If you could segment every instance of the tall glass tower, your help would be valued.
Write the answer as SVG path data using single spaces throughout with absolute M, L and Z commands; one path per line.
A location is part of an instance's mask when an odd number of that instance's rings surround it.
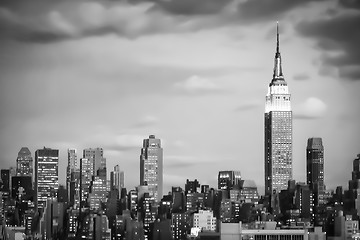
M 324 180 L 324 148 L 322 142 L 322 138 L 309 138 L 307 144 L 306 152 L 307 164 L 307 183 L 313 192 L 315 196 L 315 205 L 324 204 L 324 193 L 325 189 Z
M 163 195 L 163 150 L 161 146 L 161 142 L 160 139 L 156 139 L 154 135 L 150 135 L 148 139 L 143 139 L 143 148 L 141 149 L 140 162 L 140 185 L 147 185 L 149 190 L 150 196 L 154 198 L 159 203 Z
M 265 194 L 267 195 L 271 194 L 275 191 L 278 192 L 282 190 L 287 189 L 288 181 L 292 179 L 292 121 L 291 98 L 288 87 L 283 75 L 281 61 L 281 57 L 279 49 L 279 37 L 278 24 L 277 26 L 277 44 L 274 63 L 273 77 L 268 89 L 268 92 L 266 96 L 265 111 L 264 117 L 265 133 Z

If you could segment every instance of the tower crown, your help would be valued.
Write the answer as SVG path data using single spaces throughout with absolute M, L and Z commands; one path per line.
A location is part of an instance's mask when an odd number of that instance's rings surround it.
M 266 97 L 265 112 L 276 111 L 291 111 L 290 96 L 289 89 L 287 83 L 284 78 L 282 71 L 281 58 L 279 47 L 279 26 L 277 22 L 277 30 L 276 28 L 277 39 L 276 50 L 274 62 L 273 78 L 269 85 L 268 92 Z
M 281 56 L 279 48 L 280 48 L 279 45 L 280 40 L 279 39 L 279 25 L 277 21 L 277 41 L 275 57 L 274 62 L 274 66 L 273 75 L 272 84 L 274 84 L 280 80 L 284 80 L 283 72 L 282 71 Z

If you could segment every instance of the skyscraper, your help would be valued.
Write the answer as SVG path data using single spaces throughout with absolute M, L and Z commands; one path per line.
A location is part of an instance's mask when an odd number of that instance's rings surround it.
M 235 185 L 239 185 L 241 180 L 241 175 L 240 171 L 219 171 L 218 178 L 218 189 L 228 190 L 233 189 L 233 188 Z
M 163 194 L 163 150 L 161 147 L 161 143 L 160 139 L 156 139 L 154 135 L 150 135 L 148 139 L 143 139 L 143 148 L 141 149 L 140 162 L 140 185 L 149 185 L 149 192 L 151 197 L 154 197 L 157 202 L 160 202 Z
M 84 149 L 83 154 L 83 158 L 85 158 L 92 162 L 93 164 L 93 174 L 94 176 L 105 175 L 104 177 L 106 177 L 106 158 L 103 157 L 103 150 L 102 148 L 98 148 L 92 149 L 94 148 L 87 148 L 89 149 Z
M 72 179 L 72 177 L 71 177 L 74 172 L 79 171 L 79 167 L 80 167 L 78 162 L 77 157 L 76 149 L 68 149 L 68 160 L 66 180 L 66 186 L 68 193 L 69 196 L 71 196 L 70 190 L 70 186 Z
M 33 172 L 33 158 L 32 158 L 30 150 L 26 147 L 22 147 L 18 154 L 17 161 L 16 159 L 17 164 L 16 173 L 17 176 L 32 176 Z
M 306 152 L 307 164 L 307 183 L 314 194 L 314 199 L 316 205 L 323 203 L 323 195 L 325 190 L 324 179 L 324 149 L 321 138 L 309 138 L 307 144 Z
M 278 192 L 287 189 L 288 181 L 292 179 L 292 123 L 291 96 L 286 82 L 283 75 L 281 61 L 281 57 L 279 49 L 279 36 L 278 25 L 277 28 L 277 46 L 275 56 L 273 75 L 272 81 L 269 85 L 268 92 L 266 96 L 265 113 L 264 117 L 265 133 L 265 194 L 270 195 L 274 190 Z
M 93 166 L 94 168 L 93 162 L 86 158 L 81 158 L 80 161 L 80 186 L 80 190 L 79 194 L 81 198 L 81 202 L 83 201 L 87 201 L 88 196 L 89 198 L 90 191 L 90 187 L 93 176 L 94 171 Z
M 114 168 L 113 177 L 114 175 L 114 184 L 115 188 L 119 191 L 120 194 L 122 188 L 124 188 L 124 172 L 120 170 L 119 164 L 118 166 L 117 164 Z
M 35 153 L 35 189 L 36 195 L 35 199 L 36 207 L 39 209 L 43 209 L 48 197 L 55 197 L 59 186 L 58 177 L 59 150 L 55 149 L 47 148 L 44 147 L 43 149 L 38 149 Z

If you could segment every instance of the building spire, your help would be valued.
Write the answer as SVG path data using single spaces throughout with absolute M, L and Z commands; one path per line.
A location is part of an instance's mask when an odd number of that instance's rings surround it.
M 279 49 L 279 24 L 277 20 L 277 43 L 276 54 L 280 54 Z
M 276 52 L 275 56 L 274 69 L 273 78 L 276 79 L 283 78 L 282 68 L 281 63 L 281 57 L 279 47 L 279 41 L 280 43 L 279 36 L 279 25 L 277 20 L 277 41 Z

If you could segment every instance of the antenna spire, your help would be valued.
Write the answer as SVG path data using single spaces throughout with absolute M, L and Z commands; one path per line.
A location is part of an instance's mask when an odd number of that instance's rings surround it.
M 276 52 L 278 55 L 279 51 L 279 23 L 277 20 L 277 45 Z
M 273 78 L 276 79 L 283 78 L 282 68 L 281 63 L 281 57 L 279 47 L 279 24 L 277 20 L 277 29 L 276 27 L 277 35 L 277 43 L 275 57 L 274 69 Z

